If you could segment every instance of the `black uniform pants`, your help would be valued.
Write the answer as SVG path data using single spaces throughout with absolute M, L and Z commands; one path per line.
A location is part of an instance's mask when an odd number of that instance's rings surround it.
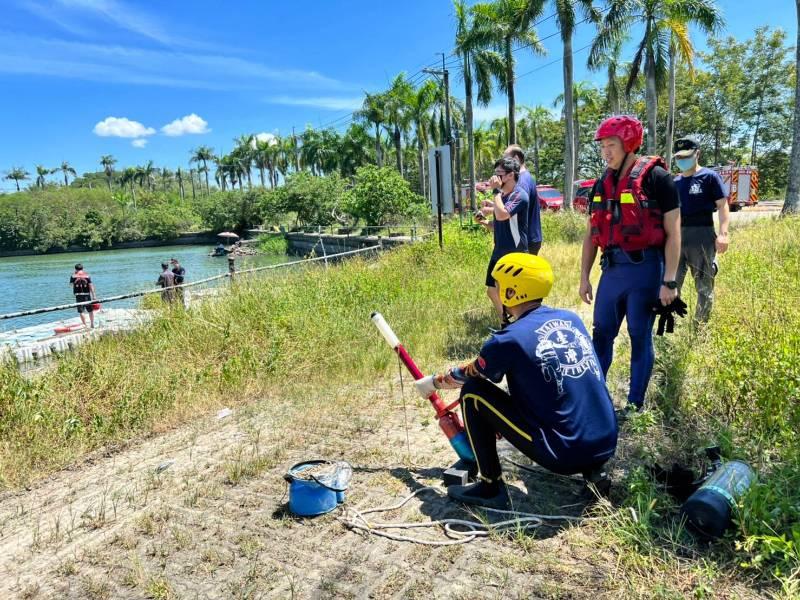
M 470 378 L 462 388 L 461 397 L 462 411 L 465 428 L 482 476 L 493 481 L 501 477 L 502 471 L 496 445 L 497 440 L 496 433 L 500 434 L 522 453 L 538 464 L 556 473 L 569 474 L 588 471 L 598 465 L 577 466 L 560 463 L 548 451 L 544 441 L 538 430 L 529 426 L 518 409 L 518 405 L 508 393 L 486 380 L 478 378 Z

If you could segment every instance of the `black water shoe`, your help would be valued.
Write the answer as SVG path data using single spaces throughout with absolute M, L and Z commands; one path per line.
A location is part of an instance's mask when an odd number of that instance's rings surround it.
M 583 473 L 583 477 L 587 488 L 594 496 L 607 498 L 609 496 L 611 487 L 611 480 L 605 468 L 603 467 L 597 467 Z
M 500 482 L 490 483 L 483 481 L 477 483 L 465 486 L 461 485 L 454 485 L 447 488 L 448 496 L 452 499 L 465 504 L 472 505 L 501 510 L 508 510 L 510 506 L 510 501 L 508 493 L 504 483 Z
M 623 408 L 614 410 L 618 423 L 622 423 L 628 420 L 630 417 L 643 411 L 643 407 L 640 407 L 630 402 L 628 402 Z

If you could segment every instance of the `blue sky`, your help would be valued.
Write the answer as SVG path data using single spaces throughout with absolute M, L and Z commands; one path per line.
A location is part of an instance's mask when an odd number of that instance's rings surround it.
M 190 149 L 202 144 L 228 152 L 236 136 L 245 133 L 290 133 L 293 126 L 299 131 L 307 125 L 344 125 L 366 91 L 381 91 L 400 70 L 412 75 L 437 60 L 436 52 L 451 51 L 454 26 L 451 0 L 408 0 L 401 4 L 355 0 L 299 4 L 241 0 L 225 7 L 211 0 L 148 2 L 129 0 L 6 0 L 0 37 L 0 174 L 15 165 L 33 172 L 35 163 L 53 167 L 67 159 L 79 172 L 99 170 L 98 158 L 105 153 L 117 157 L 117 168 L 154 160 L 157 166 L 186 166 Z M 518 104 L 549 106 L 562 90 L 560 44 L 552 18 L 537 27 L 549 54 L 541 58 L 523 50 L 518 53 Z M 727 22 L 726 32 L 744 40 L 759 24 L 785 28 L 790 41 L 796 40 L 795 4 L 789 0 L 762 0 L 742 10 L 743 0 L 719 0 Z M 575 54 L 575 78 L 602 84 L 603 75 L 586 71 L 586 49 Z M 498 95 L 489 107 L 477 110 L 477 118 L 493 118 L 504 113 L 504 97 Z M 574 43 L 576 51 L 589 43 L 593 30 L 586 24 L 579 26 Z M 451 78 L 454 92 L 461 97 L 462 84 L 455 73 Z M 0 190 L 11 190 L 13 182 L 1 181 Z M 693 35 L 698 48 L 704 48 L 702 35 Z

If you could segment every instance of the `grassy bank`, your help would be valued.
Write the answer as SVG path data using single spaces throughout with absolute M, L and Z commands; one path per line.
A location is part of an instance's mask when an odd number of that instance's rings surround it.
M 11 489 L 70 463 L 89 451 L 183 423 L 209 410 L 268 396 L 287 398 L 310 409 L 329 395 L 346 396 L 350 386 L 368 390 L 373 381 L 397 377 L 397 364 L 368 319 L 373 310 L 381 310 L 425 371 L 475 354 L 492 319 L 482 283 L 490 244 L 488 235 L 448 229 L 443 252 L 434 241 L 399 249 L 374 262 L 357 259 L 327 270 L 321 266 L 239 281 L 229 294 L 187 312 L 166 310 L 152 325 L 126 336 L 104 338 L 60 359 L 54 371 L 28 381 L 9 366 L 0 369 L 0 486 Z M 800 493 L 798 484 L 800 367 L 800 303 L 794 288 L 800 277 L 800 254 L 796 243 L 797 219 L 759 224 L 734 232 L 732 250 L 722 258 L 714 318 L 709 327 L 696 333 L 683 321 L 673 336 L 658 340 L 658 362 L 649 400 L 652 410 L 628 424 L 616 469 L 621 473 L 609 524 L 596 526 L 598 544 L 606 544 L 626 571 L 620 587 L 635 594 L 657 581 L 661 596 L 712 595 L 717 578 L 732 577 L 773 585 L 779 580 L 788 598 L 797 579 Z M 696 544 L 680 525 L 675 504 L 652 484 L 640 467 L 652 460 L 697 462 L 697 449 L 713 441 L 721 441 L 727 456 L 748 458 L 760 472 L 761 482 L 745 502 L 733 536 L 708 548 Z M 552 261 L 557 277 L 550 304 L 577 308 L 588 322 L 591 310 L 577 305 L 579 237 L 585 224 L 581 216 L 546 216 L 544 255 Z M 623 400 L 628 346 L 624 335 L 608 382 L 617 401 Z M 352 394 L 353 415 L 364 394 Z

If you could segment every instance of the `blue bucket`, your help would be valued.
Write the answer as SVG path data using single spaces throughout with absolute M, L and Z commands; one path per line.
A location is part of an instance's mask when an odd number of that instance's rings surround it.
M 345 500 L 345 493 L 352 475 L 352 467 L 344 461 L 336 462 L 324 460 L 312 460 L 298 463 L 291 467 L 283 478 L 289 483 L 289 509 L 292 514 L 299 516 L 316 516 L 329 512 Z M 316 469 L 314 474 L 304 472 L 320 465 L 330 465 L 323 473 Z

